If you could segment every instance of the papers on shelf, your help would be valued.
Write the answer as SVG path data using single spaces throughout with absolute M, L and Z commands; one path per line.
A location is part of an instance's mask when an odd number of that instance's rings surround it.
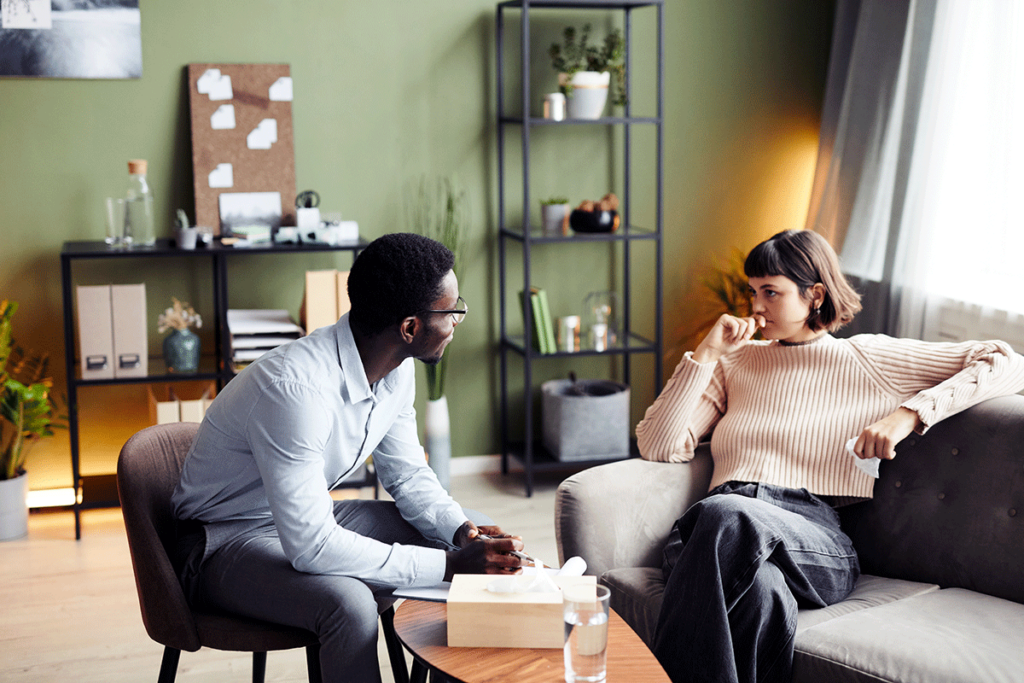
M 287 311 L 282 309 L 229 309 L 227 315 L 227 324 L 232 353 L 232 361 L 237 364 L 246 363 L 255 360 L 267 352 L 283 344 L 303 336 L 304 330 L 292 321 Z

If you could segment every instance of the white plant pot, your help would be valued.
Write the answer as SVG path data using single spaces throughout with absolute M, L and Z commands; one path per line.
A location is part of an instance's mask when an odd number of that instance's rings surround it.
M 559 84 L 564 87 L 568 81 L 573 87 L 571 96 L 567 97 L 567 113 L 569 119 L 601 119 L 607 99 L 610 80 L 610 72 L 600 72 L 582 71 L 574 74 L 570 81 L 565 73 L 559 74 Z
M 568 234 L 568 218 L 570 211 L 570 204 L 541 204 L 541 211 L 543 230 L 546 235 L 564 235 Z
M 450 421 L 447 398 L 443 396 L 435 401 L 427 400 L 424 415 L 424 440 L 430 468 L 434 471 L 442 487 L 448 490 L 450 486 L 450 470 L 451 452 Z
M 28 509 L 27 505 L 28 483 L 27 473 L 13 479 L 0 480 L 0 542 L 25 537 L 28 532 Z

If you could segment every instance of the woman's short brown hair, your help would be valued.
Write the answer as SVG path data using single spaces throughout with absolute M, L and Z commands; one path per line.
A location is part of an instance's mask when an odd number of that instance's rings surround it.
M 833 332 L 850 322 L 861 309 L 860 296 L 852 287 L 841 270 L 837 255 L 829 243 L 819 234 L 810 230 L 788 230 L 779 233 L 759 244 L 748 254 L 743 268 L 747 277 L 762 277 L 783 276 L 791 280 L 798 286 L 800 295 L 806 299 L 808 290 L 816 284 L 822 284 L 825 289 L 825 297 L 820 307 L 810 313 L 806 323 L 811 330 L 826 329 Z

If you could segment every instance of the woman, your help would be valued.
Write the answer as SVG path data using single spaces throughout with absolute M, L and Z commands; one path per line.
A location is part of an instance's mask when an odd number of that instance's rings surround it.
M 674 524 L 664 556 L 665 593 L 653 652 L 674 681 L 790 681 L 798 605 L 823 607 L 844 599 L 856 584 L 860 568 L 851 541 L 841 530 L 835 506 L 871 497 L 874 479 L 857 468 L 846 447 L 851 440 L 855 457 L 893 459 L 895 445 L 913 431 L 922 434 L 938 421 L 989 398 L 1016 393 L 1024 387 L 1024 359 L 1002 342 L 930 343 L 870 334 L 840 340 L 828 334 L 851 321 L 860 308 L 859 297 L 842 275 L 836 254 L 822 236 L 810 231 L 784 231 L 755 247 L 744 262 L 752 297 L 752 316 L 743 319 L 724 314 L 694 351 L 686 355 L 636 431 L 642 456 L 649 460 L 683 462 L 691 459 L 697 443 L 710 433 L 714 472 L 709 496 L 693 506 Z M 751 340 L 758 330 L 766 341 Z

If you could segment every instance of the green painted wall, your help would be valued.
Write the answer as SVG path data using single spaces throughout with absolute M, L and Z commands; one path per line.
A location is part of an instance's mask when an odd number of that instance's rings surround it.
M 143 78 L 131 82 L 0 78 L 0 296 L 21 302 L 15 330 L 22 344 L 51 352 L 58 384 L 64 384 L 58 251 L 65 240 L 102 238 L 102 197 L 123 193 L 127 158 L 146 158 L 166 236 L 176 207 L 192 208 L 191 151 L 183 68 L 190 62 L 290 63 L 295 89 L 293 116 L 298 189 L 317 188 L 324 208 L 358 221 L 366 238 L 404 228 L 404 194 L 422 173 L 456 175 L 467 191 L 473 226 L 460 288 L 473 309 L 450 348 L 453 364 L 449 392 L 456 455 L 497 452 L 497 181 L 494 4 L 475 0 L 295 0 L 142 0 Z M 809 190 L 831 30 L 833 4 L 826 0 L 667 0 L 665 12 L 665 328 L 668 347 L 702 314 L 700 279 L 714 255 L 750 246 L 781 228 L 801 227 Z M 619 154 L 607 150 L 620 133 L 589 127 L 535 134 L 532 162 L 532 197 L 567 193 L 574 203 L 622 188 Z M 231 305 L 299 309 L 304 269 L 348 266 L 347 257 L 327 255 L 302 259 L 258 257 L 236 262 L 231 271 Z M 155 316 L 175 295 L 210 313 L 207 265 L 176 259 L 139 268 L 84 266 L 76 271 L 78 283 L 148 281 L 152 349 L 158 349 Z M 607 264 L 608 249 L 560 246 L 537 253 L 534 279 L 551 292 L 554 315 L 577 312 L 587 291 L 620 285 Z M 533 28 L 535 107 L 556 82 L 544 53 L 566 23 L 594 22 L 598 34 L 612 21 L 607 13 L 546 12 Z M 652 66 L 653 11 L 636 12 L 636 114 L 651 112 Z M 653 177 L 644 163 L 653 148 L 653 135 L 637 134 L 633 211 L 641 223 L 652 215 Z M 637 248 L 634 257 L 637 330 L 653 330 L 649 274 L 654 251 Z M 66 471 L 66 439 L 38 445 L 30 460 L 30 471 Z M 541 377 L 605 373 L 602 361 L 574 366 L 552 364 L 541 369 Z M 635 379 L 634 422 L 654 395 L 650 381 Z M 521 194 L 511 192 L 510 215 L 520 214 Z M 518 179 L 519 155 L 513 153 L 506 168 Z M 666 359 L 666 376 L 679 356 L 679 350 Z M 212 332 L 204 327 L 204 345 L 212 349 Z M 649 374 L 649 365 L 639 362 L 634 372 Z M 505 35 L 514 42 L 518 28 L 513 24 Z

